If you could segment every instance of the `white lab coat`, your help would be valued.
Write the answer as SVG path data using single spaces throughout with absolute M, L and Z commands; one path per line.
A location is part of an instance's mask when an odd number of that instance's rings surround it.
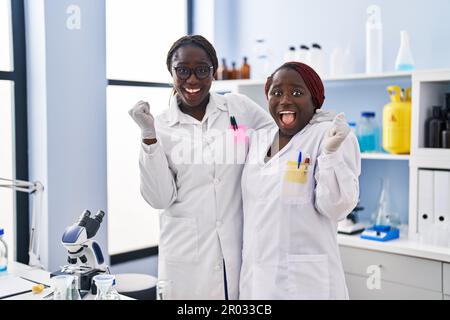
M 323 122 L 318 124 L 308 125 L 291 139 L 289 143 L 265 164 L 264 158 L 279 129 L 275 127 L 269 135 L 258 132 L 251 137 L 249 153 L 242 177 L 244 216 L 243 260 L 240 282 L 240 299 L 349 299 L 337 243 L 337 222 L 345 217 L 356 206 L 359 194 L 360 155 L 357 140 L 353 133 L 349 134 L 336 153 L 325 155 L 322 150 L 322 142 L 324 135 L 332 123 Z M 309 153 L 311 161 L 306 183 L 290 182 L 285 179 L 285 169 L 288 160 L 297 162 L 300 150 L 304 159 Z
M 247 97 L 237 94 L 222 95 L 211 93 L 204 118 L 199 121 L 181 112 L 174 97 L 168 110 L 156 118 L 157 144 L 149 146 L 143 144 L 140 157 L 141 191 L 144 198 L 152 207 L 164 210 L 160 216 L 160 232 L 158 278 L 168 280 L 172 282 L 170 299 L 224 299 L 224 276 L 223 261 L 225 261 L 229 299 L 238 299 L 238 293 L 242 246 L 242 216 L 241 176 L 248 148 L 248 140 L 239 140 L 239 148 L 236 147 L 230 126 L 230 116 L 234 116 L 238 124 L 257 129 L 273 125 L 273 120 L 267 112 Z

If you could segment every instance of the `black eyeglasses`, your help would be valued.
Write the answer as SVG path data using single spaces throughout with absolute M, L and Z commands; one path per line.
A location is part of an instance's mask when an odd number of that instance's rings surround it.
M 179 66 L 173 67 L 178 78 L 182 80 L 186 80 L 187 79 L 194 73 L 198 80 L 202 80 L 205 79 L 210 76 L 213 66 L 209 66 L 205 65 L 206 66 L 200 66 L 193 68 L 191 68 L 183 66 Z

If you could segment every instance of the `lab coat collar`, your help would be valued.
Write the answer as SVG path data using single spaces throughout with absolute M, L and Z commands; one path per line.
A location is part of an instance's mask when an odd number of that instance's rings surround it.
M 216 93 L 210 92 L 210 98 L 209 102 L 207 106 L 205 115 L 201 122 L 183 113 L 179 108 L 177 101 L 176 94 L 171 97 L 170 106 L 167 117 L 169 126 L 173 126 L 178 123 L 191 124 L 195 124 L 202 123 L 208 119 L 212 115 L 219 111 L 223 111 L 227 112 L 228 108 L 225 97 Z

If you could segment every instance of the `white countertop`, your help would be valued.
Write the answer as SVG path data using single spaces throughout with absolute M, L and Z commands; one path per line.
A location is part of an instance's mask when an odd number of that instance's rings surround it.
M 357 235 L 348 235 L 338 234 L 338 245 L 344 246 L 365 249 L 383 252 L 405 255 L 415 257 L 441 261 L 450 263 L 450 247 L 440 247 L 424 244 L 417 240 L 411 240 L 405 235 L 401 234 L 399 239 L 392 240 L 384 242 L 375 241 L 373 240 L 361 239 L 359 234 Z
M 16 262 L 10 262 L 8 265 L 8 275 L 20 277 L 30 280 L 37 283 L 41 283 L 50 287 L 46 288 L 42 293 L 36 294 L 31 292 L 18 295 L 7 298 L 5 300 L 43 300 L 44 297 L 53 291 L 51 287 L 50 272 L 43 270 L 34 268 L 24 264 Z M 95 295 L 89 294 L 82 300 L 91 300 L 95 299 Z M 135 300 L 124 295 L 120 295 L 121 300 Z M 31 291 L 31 285 L 30 288 Z

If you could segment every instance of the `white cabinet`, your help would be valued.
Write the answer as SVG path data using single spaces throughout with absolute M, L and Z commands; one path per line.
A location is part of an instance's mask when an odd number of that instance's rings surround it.
M 448 240 L 438 235 L 444 235 L 450 224 L 450 149 L 434 148 L 426 148 L 425 138 L 426 122 L 431 115 L 431 108 L 436 105 L 443 106 L 445 94 L 450 92 L 450 70 L 435 70 L 431 71 L 422 71 L 414 72 L 412 78 L 412 133 L 410 162 L 409 233 L 411 238 L 423 239 L 441 243 L 430 243 L 448 247 Z
M 450 264 L 448 263 L 444 263 L 443 266 L 443 290 L 445 295 L 450 295 Z
M 382 281 L 394 282 L 414 287 L 437 291 L 441 291 L 442 285 L 442 262 L 401 255 L 363 249 L 340 246 L 341 257 L 345 273 L 363 276 L 367 278 L 370 276 L 369 267 L 374 266 L 379 267 L 379 275 Z
M 349 293 L 350 299 L 443 299 L 443 280 L 445 289 L 445 279 L 443 275 L 442 262 L 438 261 L 382 252 L 349 247 L 340 245 L 340 249 L 342 261 Z M 447 264 L 447 272 L 444 267 L 444 274 L 450 275 L 450 264 Z M 450 291 L 450 278 L 448 280 L 448 289 Z
M 368 289 L 367 284 L 367 277 L 360 276 L 346 273 L 345 276 L 349 292 L 349 296 L 351 300 L 442 300 L 442 293 L 413 287 L 386 281 L 381 281 L 380 289 Z

